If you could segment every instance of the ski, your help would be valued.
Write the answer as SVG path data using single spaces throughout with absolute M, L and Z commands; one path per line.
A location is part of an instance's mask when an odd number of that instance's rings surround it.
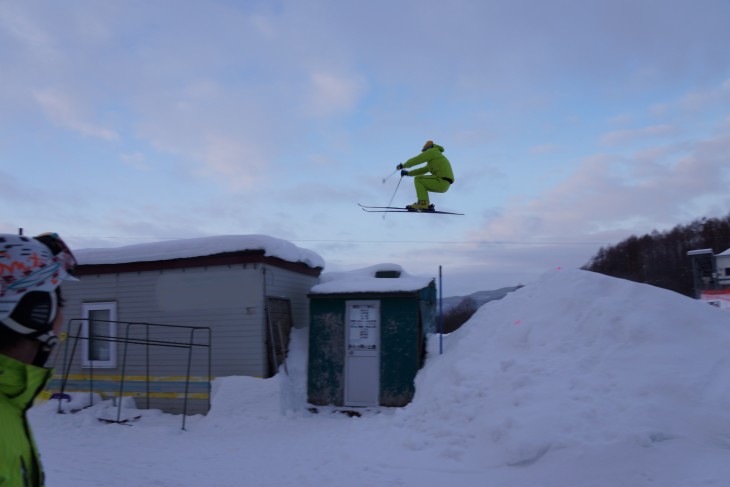
M 462 213 L 451 212 L 435 210 L 431 211 L 416 210 L 396 209 L 369 209 L 363 208 L 363 211 L 368 212 L 391 213 L 412 213 L 435 214 L 460 215 L 465 215 Z
M 382 206 L 373 206 L 363 205 L 359 203 L 358 204 L 359 206 L 364 209 L 390 209 L 399 210 L 403 210 L 406 209 L 402 207 Z
M 462 213 L 450 212 L 446 211 L 434 210 L 410 210 L 400 207 L 378 206 L 368 206 L 362 205 L 358 203 L 362 210 L 368 212 L 375 212 L 386 213 L 390 212 L 401 213 L 429 213 L 440 214 L 461 215 L 465 215 Z

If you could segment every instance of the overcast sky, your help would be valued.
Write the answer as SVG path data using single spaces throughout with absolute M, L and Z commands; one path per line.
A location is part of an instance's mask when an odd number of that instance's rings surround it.
M 165 239 L 228 234 L 264 234 L 285 239 L 321 254 L 330 270 L 347 270 L 385 262 L 399 263 L 411 274 L 436 276 L 443 265 L 445 296 L 530 282 L 549 268 L 583 266 L 603 244 L 730 212 L 730 3 L 726 0 L 369 0 L 64 1 L 0 0 L 0 233 L 58 231 L 75 248 L 117 246 Z M 363 213 L 356 203 L 406 205 L 416 200 L 411 178 L 390 177 L 397 164 L 417 155 L 428 138 L 445 147 L 457 180 L 448 193 L 431 197 L 439 209 L 462 211 L 466 216 Z

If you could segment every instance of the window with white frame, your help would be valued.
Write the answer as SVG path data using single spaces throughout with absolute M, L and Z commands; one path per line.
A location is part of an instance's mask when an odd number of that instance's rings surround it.
M 83 319 L 82 332 L 84 345 L 82 356 L 84 367 L 104 367 L 109 368 L 116 367 L 117 357 L 116 337 L 117 331 L 117 306 L 116 302 L 83 303 Z

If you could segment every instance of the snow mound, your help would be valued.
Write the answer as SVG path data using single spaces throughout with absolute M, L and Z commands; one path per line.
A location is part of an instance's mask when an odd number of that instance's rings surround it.
M 416 379 L 417 395 L 407 408 L 389 408 L 355 418 L 322 409 L 318 414 L 308 411 L 306 403 L 307 330 L 292 330 L 288 371 L 273 378 L 219 377 L 213 383 L 212 409 L 207 416 L 189 417 L 183 432 L 180 417 L 146 409 L 141 418 L 123 425 L 100 423 L 96 416 L 100 405 L 71 414 L 57 414 L 53 400 L 30 410 L 49 485 L 84 487 L 237 485 L 286 486 L 346 485 L 350 487 L 457 485 L 461 487 L 652 487 L 725 486 L 730 475 L 730 358 L 730 314 L 694 300 L 660 289 L 581 271 L 557 271 L 499 301 L 486 303 L 463 328 L 445 338 L 445 354 L 432 353 Z M 84 470 L 68 458 L 87 458 Z M 428 344 L 438 352 L 437 339 Z
M 416 395 L 412 404 L 397 414 L 397 425 L 408 432 L 404 445 L 414 450 L 432 447 L 440 448 L 443 456 L 458 459 L 471 454 L 489 465 L 525 466 L 538 461 L 543 456 L 559 449 L 620 444 L 647 447 L 679 439 L 730 449 L 730 314 L 703 303 L 662 289 L 584 271 L 558 270 L 546 274 L 537 282 L 480 308 L 468 323 L 447 338 L 444 355 L 431 356 L 416 380 Z

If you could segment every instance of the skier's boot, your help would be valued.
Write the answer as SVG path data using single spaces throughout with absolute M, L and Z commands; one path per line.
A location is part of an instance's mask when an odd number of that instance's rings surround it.
M 429 202 L 425 200 L 420 200 L 417 202 L 406 206 L 406 209 L 410 211 L 433 211 L 432 206 L 434 205 L 429 205 Z

